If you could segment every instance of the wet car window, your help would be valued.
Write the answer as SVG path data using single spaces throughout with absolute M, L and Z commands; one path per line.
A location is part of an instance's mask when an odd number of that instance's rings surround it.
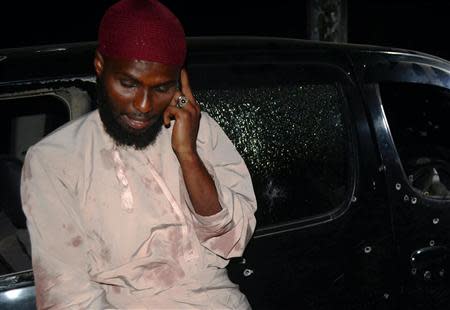
M 424 196 L 429 196 L 435 198 L 450 199 L 450 141 L 447 136 L 450 131 L 450 124 L 447 119 L 450 114 L 450 90 L 436 86 L 407 83 L 385 83 L 380 85 L 381 97 L 387 120 L 408 181 L 416 189 L 422 192 Z
M 199 90 L 196 94 L 206 111 L 218 122 L 233 142 L 249 167 L 258 202 L 257 218 L 259 227 L 275 225 L 325 213 L 340 206 L 345 200 L 348 187 L 348 152 L 349 138 L 343 110 L 345 99 L 338 83 L 324 83 L 304 81 L 293 78 L 279 78 L 273 81 L 274 75 L 267 71 L 256 78 L 262 83 L 255 83 L 255 76 L 246 80 L 239 76 L 233 78 L 232 83 L 218 87 Z M 286 77 L 290 75 L 283 71 Z M 271 76 L 266 79 L 267 73 Z

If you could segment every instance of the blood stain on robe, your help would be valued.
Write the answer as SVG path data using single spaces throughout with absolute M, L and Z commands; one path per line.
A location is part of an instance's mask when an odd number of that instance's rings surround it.
M 105 169 L 111 169 L 114 167 L 114 163 L 111 150 L 103 149 L 100 152 L 101 157 L 103 165 L 104 165 Z
M 75 229 L 73 225 L 71 224 L 63 224 L 62 227 L 66 230 L 67 230 L 68 233 L 72 233 L 75 232 Z
M 108 248 L 103 244 L 102 243 L 102 248 L 100 253 L 100 257 L 106 262 L 108 263 L 111 262 L 111 252 L 109 248 Z
M 121 288 L 118 286 L 114 286 L 113 285 L 112 290 L 115 294 L 120 294 L 121 292 Z
M 211 249 L 218 252 L 223 254 L 224 256 L 228 256 L 230 252 L 234 249 L 235 249 L 236 245 L 239 241 L 239 237 L 238 235 L 239 231 L 237 231 L 237 227 L 236 226 L 233 230 L 229 231 L 211 242 Z
M 43 309 L 48 307 L 49 297 L 48 290 L 58 284 L 58 277 L 52 276 L 49 273 L 42 265 L 39 259 L 36 259 L 33 263 L 33 271 L 35 282 L 35 289 L 36 303 L 37 309 Z M 51 302 L 53 303 L 56 301 L 54 300 Z
M 155 180 L 150 179 L 146 177 L 145 177 L 141 179 L 143 180 L 144 185 L 147 189 L 157 194 L 162 194 L 161 188 L 160 187 Z
M 71 246 L 75 247 L 79 247 L 81 245 L 82 241 L 82 240 L 81 236 L 77 236 L 73 238 L 72 237 L 70 244 Z
M 162 191 L 159 185 L 157 184 L 155 184 L 154 188 L 153 186 L 153 191 L 158 194 L 162 194 Z

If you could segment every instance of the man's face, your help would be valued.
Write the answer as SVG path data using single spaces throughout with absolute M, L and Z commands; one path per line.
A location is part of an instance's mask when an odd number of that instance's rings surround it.
M 133 146 L 137 149 L 143 149 L 154 141 L 162 126 L 162 114 L 171 101 L 177 89 L 180 67 L 173 65 L 169 65 L 153 62 L 133 60 L 122 60 L 107 58 L 97 54 L 94 62 L 97 75 L 99 113 L 106 131 L 115 141 L 119 145 Z

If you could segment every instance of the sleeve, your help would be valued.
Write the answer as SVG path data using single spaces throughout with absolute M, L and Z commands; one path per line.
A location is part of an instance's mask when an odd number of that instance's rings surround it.
M 217 190 L 222 209 L 219 213 L 209 216 L 202 216 L 196 213 L 189 199 L 189 195 L 185 192 L 186 202 L 193 215 L 194 228 L 202 245 L 214 253 L 226 259 L 241 256 L 255 229 L 256 221 L 254 214 L 257 208 L 256 200 L 250 175 L 244 161 L 219 125 L 207 114 L 203 112 L 199 132 L 199 136 L 197 145 L 199 154 L 206 168 L 213 179 Z
M 27 218 L 27 224 L 32 246 L 32 260 L 36 293 L 36 305 L 38 309 L 98 309 L 113 308 L 106 301 L 104 289 L 89 280 L 85 239 L 78 215 L 74 212 L 77 202 L 75 194 L 75 181 L 65 169 L 57 169 L 67 158 L 52 155 L 51 159 L 42 155 L 39 149 L 30 148 L 28 152 L 23 166 L 21 184 L 22 207 Z

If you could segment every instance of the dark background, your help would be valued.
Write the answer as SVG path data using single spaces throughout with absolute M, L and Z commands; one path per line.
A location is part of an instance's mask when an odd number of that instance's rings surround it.
M 349 43 L 375 44 L 416 50 L 437 55 L 450 60 L 450 49 L 447 42 L 449 28 L 448 23 L 450 12 L 450 1 L 438 0 L 347 0 L 347 34 Z M 180 19 L 188 36 L 221 35 L 246 35 L 287 37 L 308 39 L 308 0 L 288 1 L 220 0 L 200 1 L 162 0 Z M 115 2 L 110 0 L 80 0 L 76 1 L 16 1 L 12 3 L 3 2 L 0 12 L 1 39 L 0 48 L 96 40 L 98 24 L 105 9 Z

